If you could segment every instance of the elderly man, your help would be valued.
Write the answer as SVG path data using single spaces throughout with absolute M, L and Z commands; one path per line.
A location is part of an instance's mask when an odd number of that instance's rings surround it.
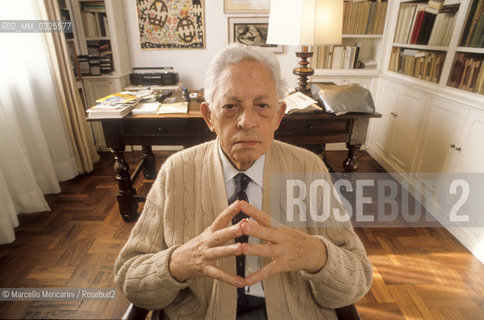
M 334 309 L 353 303 L 367 292 L 370 285 L 372 272 L 363 247 L 348 221 L 338 228 L 316 227 L 289 228 L 274 222 L 271 217 L 280 216 L 281 212 L 271 212 L 271 174 L 279 172 L 299 172 L 322 173 L 327 172 L 321 159 L 308 151 L 274 140 L 274 131 L 278 128 L 287 106 L 280 99 L 284 91 L 277 59 L 262 48 L 230 45 L 215 56 L 206 74 L 205 101 L 201 106 L 201 112 L 210 130 L 217 134 L 217 139 L 174 154 L 164 163 L 148 196 L 142 213 L 116 263 L 116 282 L 126 297 L 136 305 L 153 310 L 160 310 L 169 319 L 337 319 Z

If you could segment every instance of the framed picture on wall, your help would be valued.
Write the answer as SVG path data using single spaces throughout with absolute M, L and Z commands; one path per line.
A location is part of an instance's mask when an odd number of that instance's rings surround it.
M 270 5 L 270 0 L 224 0 L 224 12 L 227 13 L 269 13 Z
M 167 49 L 171 48 L 190 49 L 197 49 L 205 47 L 204 0 L 193 0 L 189 1 L 181 0 L 136 0 L 140 45 L 142 49 Z
M 229 35 L 229 43 L 241 43 L 246 45 L 266 47 L 275 53 L 283 53 L 283 45 L 266 45 L 268 29 L 268 17 L 228 17 Z

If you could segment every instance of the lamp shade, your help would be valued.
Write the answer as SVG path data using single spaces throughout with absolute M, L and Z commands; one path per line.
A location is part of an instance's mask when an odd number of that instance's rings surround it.
M 267 42 L 269 44 L 305 46 L 316 45 L 341 44 L 342 40 L 343 0 L 271 0 L 268 35 Z

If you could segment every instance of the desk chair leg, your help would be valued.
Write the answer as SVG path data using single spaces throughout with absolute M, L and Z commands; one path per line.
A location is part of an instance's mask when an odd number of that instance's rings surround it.
M 148 310 L 138 307 L 132 304 L 130 304 L 130 305 L 126 311 L 122 318 L 122 320 L 141 320 L 146 318 L 149 312 Z
M 360 320 L 360 317 L 354 304 L 349 305 L 335 310 L 337 311 L 336 312 L 338 320 Z

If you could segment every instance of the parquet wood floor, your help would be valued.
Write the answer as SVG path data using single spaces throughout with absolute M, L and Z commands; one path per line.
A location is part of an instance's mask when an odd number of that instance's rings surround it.
M 81 176 L 61 184 L 62 190 L 60 194 L 46 196 L 52 212 L 20 216 L 20 225 L 16 230 L 16 242 L 0 246 L 0 288 L 38 288 L 43 287 L 66 288 L 114 288 L 113 267 L 117 254 L 126 241 L 133 224 L 124 222 L 119 215 L 115 196 L 117 191 L 112 169 L 113 157 L 107 152 L 96 165 L 93 173 Z M 357 228 L 357 232 L 365 245 L 370 259 L 374 266 L 373 284 L 369 293 L 356 304 L 362 319 L 484 319 L 484 265 L 479 262 L 443 228 L 369 228 L 361 229 Z M 0 318 L 62 319 L 120 319 L 130 303 L 119 293 L 116 300 L 51 301 L 0 302 Z M 380 172 L 385 171 L 370 157 L 362 152 L 359 172 Z M 344 152 L 328 152 L 328 160 L 337 172 L 342 170 L 341 164 L 345 156 Z M 138 153 L 129 153 L 125 156 L 133 169 Z M 141 192 L 146 192 L 150 187 L 149 181 L 140 181 Z M 157 152 L 158 167 L 168 153 Z

